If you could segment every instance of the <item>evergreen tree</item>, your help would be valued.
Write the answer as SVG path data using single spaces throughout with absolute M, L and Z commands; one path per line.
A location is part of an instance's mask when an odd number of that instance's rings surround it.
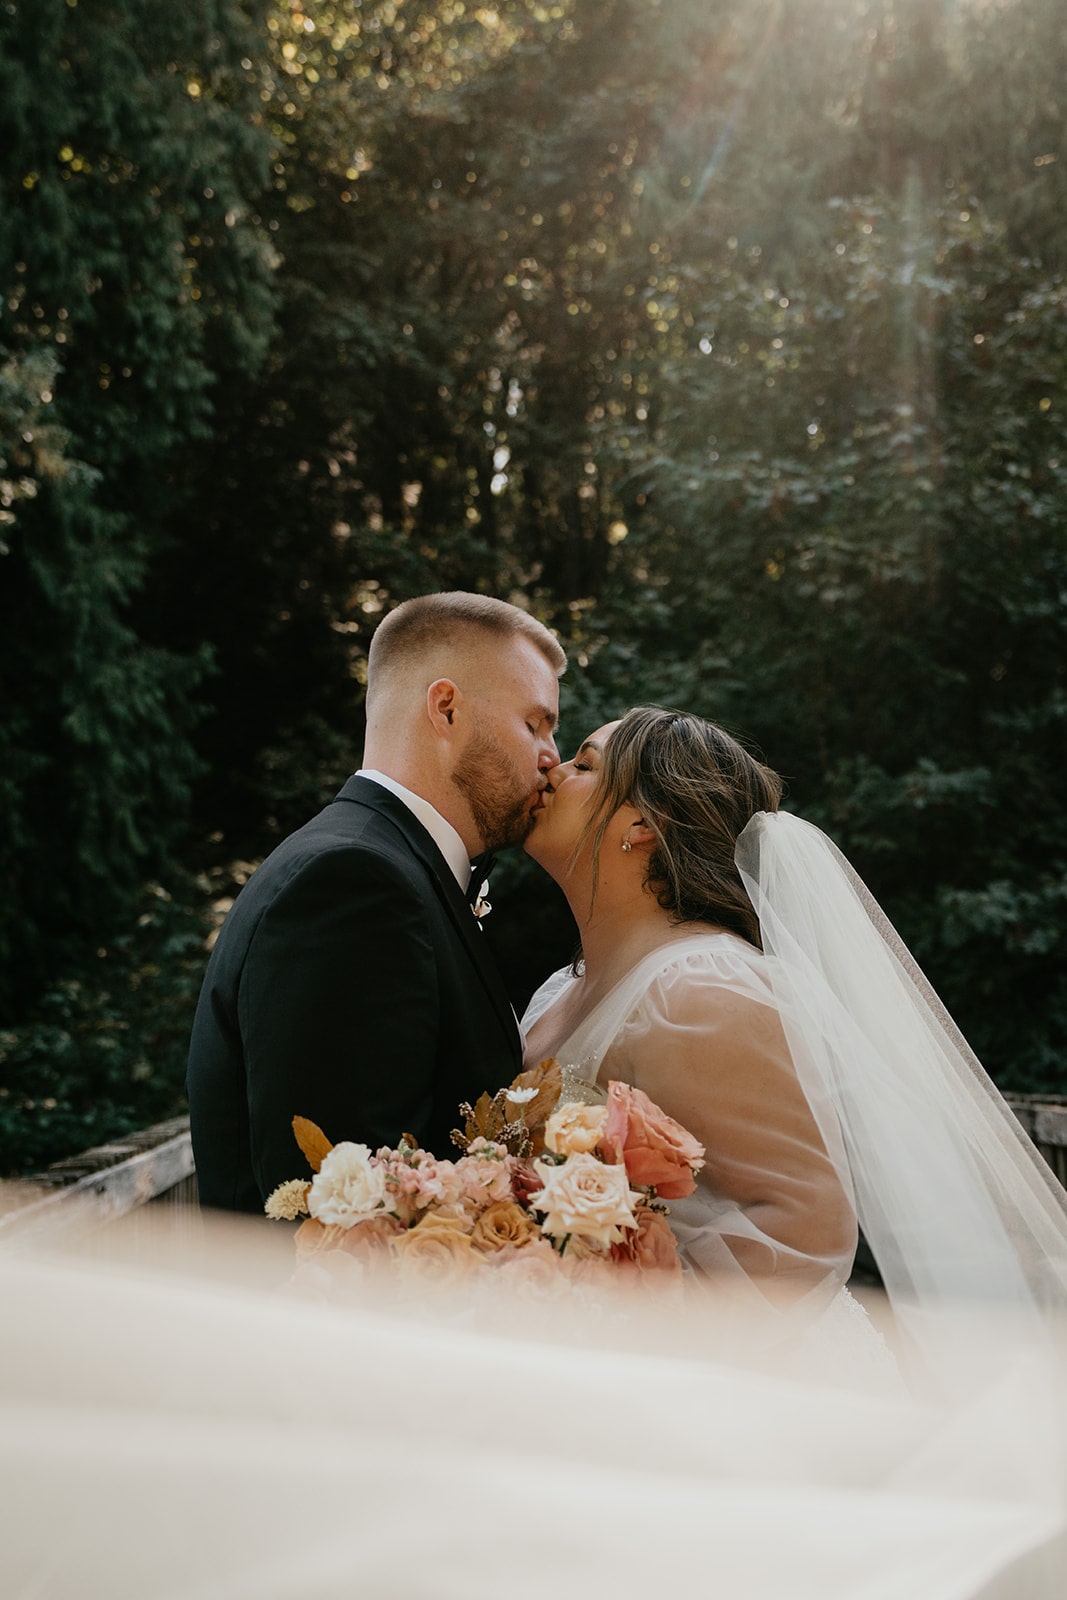
M 4 752 L 7 822 L 1 862 L 0 954 L 7 970 L 2 1004 L 25 1005 L 66 940 L 96 939 L 147 872 L 158 869 L 182 821 L 193 767 L 191 697 L 208 661 L 196 647 L 180 655 L 156 647 L 139 632 L 136 601 L 167 514 L 182 494 L 165 472 L 178 447 L 208 430 L 215 377 L 258 360 L 270 330 L 273 261 L 254 203 L 267 145 L 260 112 L 255 33 L 244 5 L 224 0 L 161 8 L 147 0 L 12 0 L 0 14 L 0 139 L 6 155 L 0 198 L 0 340 L 28 396 L 4 412 L 2 454 L 19 476 L 21 500 L 9 509 L 0 604 L 0 745 Z

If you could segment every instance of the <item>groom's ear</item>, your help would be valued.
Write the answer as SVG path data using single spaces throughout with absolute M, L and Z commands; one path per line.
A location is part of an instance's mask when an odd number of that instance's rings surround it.
M 460 709 L 463 699 L 462 691 L 449 679 L 437 679 L 429 686 L 426 696 L 426 711 L 433 728 L 441 737 L 450 738 L 455 728 L 456 713 Z

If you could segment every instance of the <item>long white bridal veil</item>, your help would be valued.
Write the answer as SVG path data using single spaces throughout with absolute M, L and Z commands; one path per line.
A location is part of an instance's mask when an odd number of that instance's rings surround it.
M 1010 1310 L 1059 1310 L 1067 1308 L 1067 1197 L 1003 1100 L 879 906 L 841 853 L 819 829 L 788 813 L 758 813 L 739 836 L 735 859 L 759 919 L 772 982 L 798 1072 L 815 1108 L 829 1097 L 838 1124 L 823 1131 L 832 1153 L 843 1145 L 859 1219 L 894 1306 L 923 1309 L 990 1302 Z

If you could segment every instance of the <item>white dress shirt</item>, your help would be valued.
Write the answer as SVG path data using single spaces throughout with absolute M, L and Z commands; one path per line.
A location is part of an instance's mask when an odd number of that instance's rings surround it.
M 455 828 L 427 801 L 402 785 L 393 778 L 373 769 L 359 769 L 355 776 L 373 781 L 397 796 L 431 835 L 445 859 L 462 891 L 466 894 L 471 873 L 471 864 L 464 843 Z

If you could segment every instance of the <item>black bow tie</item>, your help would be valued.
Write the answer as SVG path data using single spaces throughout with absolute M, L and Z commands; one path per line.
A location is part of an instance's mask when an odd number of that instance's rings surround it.
M 483 884 L 488 878 L 495 864 L 496 858 L 492 852 L 488 851 L 474 858 L 471 864 L 471 873 L 467 889 L 467 901 L 473 907 L 480 896 Z

